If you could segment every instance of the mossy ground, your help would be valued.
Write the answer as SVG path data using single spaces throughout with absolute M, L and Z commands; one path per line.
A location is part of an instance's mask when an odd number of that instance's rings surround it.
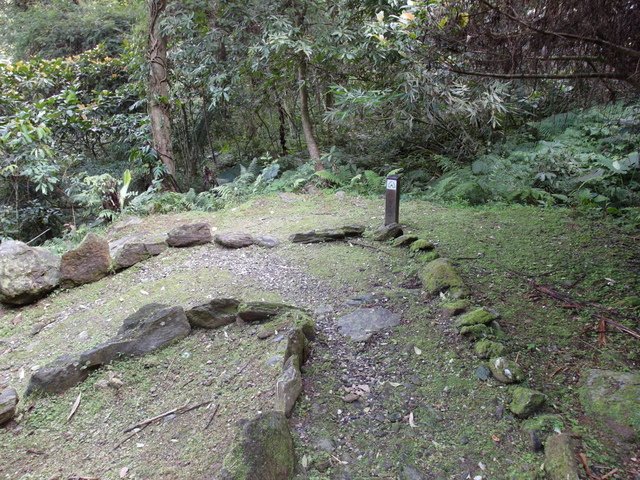
M 325 194 L 313 196 L 288 195 L 259 198 L 219 212 L 178 214 L 145 218 L 142 224 L 110 229 L 111 239 L 135 232 L 161 233 L 184 221 L 208 220 L 219 232 L 242 231 L 275 235 L 284 242 L 277 249 L 222 252 L 216 245 L 169 251 L 98 283 L 55 294 L 30 307 L 0 312 L 0 380 L 24 391 L 31 369 L 65 352 L 86 348 L 113 335 L 124 317 L 150 301 L 190 306 L 214 297 L 235 296 L 245 300 L 280 300 L 313 308 L 328 304 L 333 308 L 304 372 L 305 392 L 294 411 L 292 424 L 297 435 L 300 478 L 328 479 L 345 469 L 355 478 L 395 478 L 407 464 L 423 471 L 428 478 L 457 478 L 467 472 L 491 478 L 511 478 L 521 471 L 538 471 L 543 457 L 530 451 L 528 438 L 515 418 L 494 416 L 497 406 L 509 404 L 511 388 L 477 380 L 473 372 L 481 361 L 474 357 L 472 343 L 457 336 L 451 319 L 442 316 L 441 300 L 406 287 L 424 265 L 406 249 L 362 241 L 374 248 L 343 243 L 304 246 L 288 244 L 285 237 L 294 232 L 353 223 L 376 227 L 382 222 L 383 200 Z M 640 352 L 636 340 L 611 330 L 606 346 L 598 346 L 594 320 L 585 312 L 569 310 L 532 289 L 529 279 L 567 292 L 576 299 L 618 308 L 626 316 L 638 315 L 634 307 L 619 307 L 619 302 L 639 291 L 637 238 L 617 232 L 612 222 L 583 219 L 570 211 L 521 207 L 443 207 L 412 200 L 402 204 L 401 217 L 408 231 L 437 243 L 437 252 L 454 262 L 470 290 L 472 305 L 494 308 L 507 335 L 507 354 L 516 357 L 528 375 L 526 384 L 549 395 L 547 412 L 561 414 L 566 424 L 582 435 L 586 453 L 597 473 L 620 469 L 612 478 L 622 479 L 634 466 L 625 462 L 625 447 L 614 443 L 585 418 L 577 400 L 576 387 L 582 369 L 592 367 L 618 369 L 639 368 Z M 120 362 L 91 376 L 88 381 L 61 396 L 21 400 L 19 425 L 0 431 L 0 478 L 44 478 L 80 475 L 116 478 L 121 467 L 129 467 L 129 478 L 204 478 L 216 470 L 228 448 L 235 420 L 251 417 L 271 403 L 273 386 L 279 369 L 265 366 L 277 345 L 255 340 L 252 328 L 228 327 L 227 331 L 196 332 L 186 340 L 147 358 Z M 359 347 L 334 336 L 331 319 L 354 308 L 349 299 L 373 293 L 376 302 L 403 314 L 403 325 Z M 221 405 L 217 419 L 208 430 L 203 430 L 212 410 L 196 410 L 150 427 L 116 450 L 112 450 L 125 436 L 121 431 L 137 421 L 186 403 L 210 399 Z M 341 398 L 352 379 L 369 385 L 372 393 L 364 400 L 347 405 Z M 331 455 L 317 451 L 313 439 L 331 437 L 339 447 Z M 121 390 L 96 388 L 96 382 L 114 375 L 125 381 Z M 79 391 L 84 394 L 79 410 L 69 424 L 64 421 Z M 251 366 L 227 382 L 221 381 L 249 361 Z M 35 324 L 49 324 L 34 336 L 30 335 Z M 408 423 L 412 412 L 415 428 Z M 77 339 L 85 331 L 88 340 Z

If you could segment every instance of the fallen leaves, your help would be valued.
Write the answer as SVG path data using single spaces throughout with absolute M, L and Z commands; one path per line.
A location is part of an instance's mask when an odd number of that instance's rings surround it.
M 74 416 L 78 409 L 81 401 L 82 393 L 79 393 L 74 403 L 66 420 L 66 422 L 69 422 L 73 416 Z

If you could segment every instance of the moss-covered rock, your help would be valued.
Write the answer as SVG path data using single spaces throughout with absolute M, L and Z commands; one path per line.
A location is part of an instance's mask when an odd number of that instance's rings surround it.
M 531 418 L 524 421 L 522 425 L 522 430 L 527 433 L 532 432 L 537 432 L 544 437 L 554 432 L 561 433 L 564 428 L 564 422 L 561 416 L 552 414 L 543 414 Z
M 235 299 L 221 298 L 214 299 L 204 304 L 193 307 L 185 312 L 190 324 L 194 327 L 213 329 L 221 327 L 232 323 L 235 321 L 240 301 Z
M 311 316 L 306 313 L 302 311 L 297 310 L 295 311 L 291 311 L 286 314 L 291 320 L 293 327 L 302 331 L 302 332 L 309 341 L 315 340 L 316 336 L 316 325 L 314 320 Z
M 465 326 L 480 325 L 488 325 L 499 317 L 499 316 L 485 308 L 480 308 L 462 315 L 456 322 L 456 327 L 460 329 Z
M 586 372 L 582 376 L 582 383 L 579 390 L 580 399 L 586 413 L 592 417 L 594 421 L 598 422 L 611 433 L 627 441 L 634 441 L 640 438 L 640 372 L 619 372 L 593 369 Z
M 418 239 L 410 245 L 410 252 L 423 252 L 431 251 L 435 249 L 435 245 L 431 242 L 425 239 Z
M 516 362 L 509 360 L 504 357 L 499 357 L 490 359 L 488 366 L 495 379 L 505 384 L 518 383 L 524 380 L 524 374 L 521 368 Z
M 545 461 L 544 468 L 549 480 L 579 480 L 578 467 L 575 458 L 574 446 L 570 436 L 567 434 L 560 434 L 549 437 L 545 444 Z
M 512 400 L 508 408 L 518 417 L 525 418 L 531 415 L 540 409 L 546 401 L 546 395 L 538 391 L 523 387 L 517 387 L 513 392 Z
M 473 339 L 480 339 L 494 335 L 493 334 L 493 330 L 489 327 L 483 324 L 476 324 L 474 325 L 464 326 L 459 329 L 459 332 L 461 335 L 469 337 Z
M 444 314 L 450 316 L 455 316 L 459 315 L 463 313 L 468 309 L 470 304 L 467 300 L 462 299 L 454 301 L 447 302 L 442 305 L 442 309 Z
M 394 240 L 393 245 L 395 247 L 405 247 L 410 245 L 419 239 L 419 236 L 410 234 L 406 234 L 399 237 Z
M 255 418 L 242 424 L 230 452 L 224 460 L 222 478 L 228 480 L 287 480 L 293 478 L 295 463 L 294 447 L 293 441 L 285 415 L 281 412 L 265 412 Z
M 422 281 L 424 289 L 429 293 L 434 295 L 443 292 L 450 292 L 456 298 L 464 298 L 467 294 L 467 290 L 461 277 L 448 259 L 442 258 L 430 262 L 424 266 L 420 273 L 420 278 Z
M 291 356 L 297 356 L 297 368 L 299 368 L 305 363 L 308 358 L 309 352 L 309 346 L 308 341 L 302 330 L 297 328 L 288 333 L 286 349 L 284 353 L 284 366 Z
M 479 358 L 484 359 L 500 357 L 504 353 L 505 349 L 504 345 L 502 343 L 493 341 L 488 339 L 482 339 L 475 343 L 474 349 L 476 354 Z
M 427 252 L 417 256 L 417 260 L 421 261 L 419 262 L 427 263 L 431 262 L 440 258 L 440 254 L 436 251 L 435 250 L 433 251 Z

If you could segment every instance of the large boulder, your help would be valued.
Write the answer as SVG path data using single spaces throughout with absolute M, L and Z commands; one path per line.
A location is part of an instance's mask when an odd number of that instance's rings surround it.
M 261 247 L 266 248 L 274 248 L 278 246 L 280 242 L 277 238 L 270 235 L 254 235 L 253 238 L 255 244 Z
M 10 240 L 0 244 L 0 302 L 13 305 L 24 305 L 39 299 L 57 287 L 60 281 L 60 257 L 42 248 L 30 247 L 24 243 Z
M 190 324 L 194 327 L 213 329 L 233 323 L 236 319 L 240 303 L 237 299 L 224 298 L 211 300 L 210 302 L 191 308 L 185 312 Z
M 167 242 L 169 246 L 176 248 L 188 247 L 207 244 L 212 242 L 211 226 L 207 223 L 203 223 L 187 224 L 179 226 L 171 230 L 168 234 Z
M 36 371 L 31 378 L 27 390 L 27 394 L 38 392 L 49 393 L 60 393 L 84 381 L 88 376 L 90 372 L 119 358 L 141 356 L 162 348 L 177 340 L 184 338 L 190 333 L 191 328 L 183 309 L 179 307 L 173 307 L 157 304 L 148 304 L 126 319 L 115 337 L 80 354 L 63 355 L 50 364 Z
M 305 244 L 331 242 L 332 241 L 343 240 L 352 237 L 361 237 L 365 230 L 365 227 L 361 226 L 346 226 L 342 227 L 329 229 L 314 230 L 302 233 L 297 233 L 289 237 L 292 243 L 301 243 Z
M 224 461 L 221 478 L 228 480 L 288 480 L 294 478 L 295 458 L 293 440 L 285 415 L 281 412 L 264 412 L 252 420 L 241 423 L 240 429 L 229 453 Z
M 440 258 L 426 264 L 421 271 L 419 275 L 425 289 L 429 294 L 436 295 L 443 292 L 450 292 L 454 298 L 461 298 L 467 295 L 467 290 L 461 277 L 448 259 Z
M 18 396 L 16 391 L 12 388 L 8 388 L 0 393 L 0 426 L 10 421 L 15 415 L 17 405 L 18 401 Z
M 129 236 L 109 244 L 110 248 L 110 254 L 112 258 L 112 268 L 117 271 L 128 268 L 151 257 L 159 255 L 168 248 L 165 238 L 142 238 L 134 236 Z
M 401 316 L 381 307 L 373 308 L 362 308 L 337 319 L 337 325 L 340 332 L 344 335 L 349 337 L 353 340 L 358 342 L 367 340 L 376 332 L 396 326 L 401 322 Z
M 61 285 L 64 287 L 72 287 L 95 282 L 108 275 L 111 267 L 111 260 L 109 244 L 106 240 L 93 233 L 89 233 L 78 247 L 65 253 L 62 257 L 61 264 Z
M 625 372 L 593 369 L 587 371 L 583 374 L 579 393 L 580 399 L 586 413 L 610 432 L 623 440 L 634 442 L 640 439 L 640 375 L 639 371 Z

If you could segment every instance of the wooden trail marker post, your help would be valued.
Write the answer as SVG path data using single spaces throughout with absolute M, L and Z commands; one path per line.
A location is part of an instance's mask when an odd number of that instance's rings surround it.
M 385 216 L 384 226 L 395 223 L 399 223 L 400 190 L 399 175 L 389 175 L 386 180 L 386 193 Z

